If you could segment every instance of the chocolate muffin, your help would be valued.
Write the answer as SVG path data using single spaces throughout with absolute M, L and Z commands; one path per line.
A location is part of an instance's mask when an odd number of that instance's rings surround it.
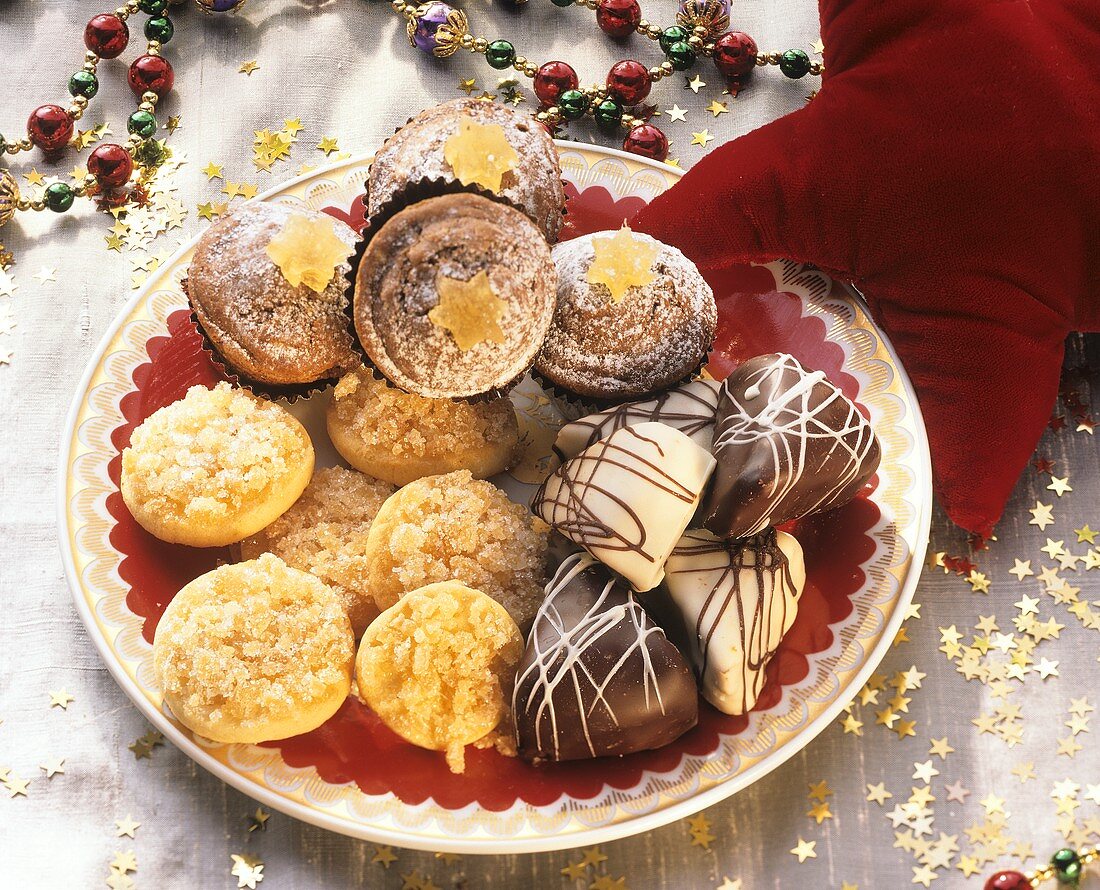
M 451 187 L 475 187 L 495 193 L 524 212 L 551 242 L 555 241 L 561 228 L 565 199 L 558 156 L 548 131 L 530 117 L 495 102 L 472 98 L 460 98 L 422 111 L 385 142 L 372 163 L 368 183 L 367 216 L 376 216 L 384 205 L 398 197 L 412 184 L 428 181 Z M 493 152 L 494 143 L 498 149 L 486 177 L 484 165 L 469 171 L 455 164 L 456 155 L 479 164 Z
M 712 291 L 693 263 L 675 248 L 625 228 L 616 233 L 594 233 L 554 246 L 553 257 L 558 274 L 557 306 L 549 333 L 535 364 L 535 372 L 563 394 L 590 405 L 605 406 L 652 396 L 685 379 L 700 368 L 712 344 L 718 316 Z
M 460 193 L 432 198 L 412 205 L 392 217 L 369 242 L 357 273 L 354 297 L 355 328 L 367 358 L 381 374 L 401 389 L 428 398 L 465 398 L 500 395 L 517 382 L 532 364 L 550 325 L 555 303 L 555 272 L 549 248 L 536 226 L 520 211 L 477 195 Z
M 339 376 L 359 364 L 347 326 L 347 257 L 352 253 L 358 236 L 348 225 L 320 212 L 277 203 L 246 203 L 210 227 L 199 240 L 184 285 L 197 320 L 223 364 L 249 381 L 278 386 L 305 384 Z M 268 253 L 269 246 L 283 237 L 289 222 L 324 235 L 330 247 L 346 246 L 345 259 L 335 261 L 329 282 L 318 291 L 304 281 L 293 285 Z M 314 276 L 328 274 L 314 268 Z

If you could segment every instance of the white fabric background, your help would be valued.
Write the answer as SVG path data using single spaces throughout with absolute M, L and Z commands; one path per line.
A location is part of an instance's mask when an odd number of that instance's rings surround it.
M 126 746 L 149 728 L 101 665 L 70 603 L 55 540 L 56 459 L 63 416 L 88 355 L 129 294 L 129 260 L 104 248 L 106 222 L 83 209 L 60 218 L 48 213 L 0 230 L 0 237 L 16 254 L 14 307 L 18 318 L 10 367 L 0 367 L 0 462 L 0 765 L 32 779 L 29 797 L 10 800 L 0 787 L 0 885 L 24 888 L 103 886 L 114 850 L 136 850 L 138 887 L 234 887 L 228 854 L 247 850 L 266 860 L 265 888 L 398 887 L 414 867 L 443 887 L 498 888 L 575 886 L 559 874 L 571 853 L 445 861 L 405 850 L 389 872 L 370 862 L 374 848 L 274 815 L 265 834 L 246 835 L 245 817 L 255 806 L 168 746 L 137 762 Z M 864 783 L 884 780 L 897 799 L 908 795 L 913 761 L 927 759 L 928 737 L 947 734 L 956 749 L 934 784 L 937 829 L 956 833 L 983 815 L 976 801 L 992 790 L 1009 800 L 1012 833 L 1045 854 L 1059 846 L 1048 788 L 1054 779 L 1100 775 L 1096 744 L 1088 734 L 1075 762 L 1052 756 L 1069 695 L 1095 694 L 1095 638 L 1062 614 L 1061 680 L 1021 691 L 1028 731 L 1024 748 L 1012 752 L 968 722 L 986 703 L 982 687 L 964 682 L 938 653 L 938 626 L 969 626 L 994 609 L 1006 626 L 1017 591 L 1005 581 L 1012 554 L 1043 541 L 1025 513 L 1038 492 L 1033 475 L 1019 490 L 984 569 L 996 579 L 991 598 L 974 597 L 960 580 L 935 573 L 918 592 L 925 620 L 910 623 L 913 642 L 893 651 L 884 671 L 917 665 L 930 675 L 910 706 L 919 736 L 900 743 L 866 712 L 862 740 L 834 727 L 777 773 L 708 813 L 716 839 L 709 853 L 691 846 L 684 823 L 605 847 L 610 875 L 626 875 L 628 887 L 705 888 L 741 876 L 745 887 L 837 887 L 846 880 L 866 889 L 910 886 L 912 858 L 891 846 L 895 837 L 878 806 L 864 802 Z M 408 47 L 398 17 L 380 0 L 251 0 L 241 15 L 211 18 L 173 6 L 177 32 L 166 52 L 177 72 L 177 89 L 163 108 L 183 121 L 169 143 L 188 158 L 177 195 L 191 211 L 184 228 L 158 243 L 165 248 L 200 230 L 195 204 L 222 199 L 198 169 L 212 160 L 224 165 L 227 178 L 267 187 L 324 157 L 312 147 L 322 135 L 336 136 L 345 151 L 366 152 L 422 106 L 458 95 L 456 81 L 471 76 L 490 90 L 500 75 L 469 54 L 434 62 Z M 64 99 L 66 79 L 81 64 L 83 24 L 106 3 L 8 0 L 0 5 L 0 131 L 15 136 L 34 105 Z M 479 34 L 508 37 L 531 59 L 565 58 L 578 66 L 583 83 L 601 78 L 612 62 L 631 53 L 597 32 L 591 11 L 533 0 L 523 8 L 479 2 L 466 9 Z M 664 108 L 675 102 L 690 110 L 687 123 L 662 122 L 684 167 L 702 155 L 689 144 L 691 131 L 708 127 L 720 142 L 801 106 L 812 79 L 793 84 L 769 69 L 716 121 L 702 109 L 720 90 L 708 62 L 699 71 L 713 85 L 693 96 L 679 75 L 655 87 L 653 98 Z M 754 34 L 762 49 L 809 48 L 819 34 L 813 0 L 742 0 L 734 8 L 733 25 Z M 1066 436 L 1046 449 L 1074 472 L 1074 500 L 1059 504 L 1060 537 L 1094 511 L 1100 491 L 1093 440 Z M 250 164 L 252 132 L 297 116 L 305 126 L 291 164 L 258 175 Z M 121 61 L 101 65 L 102 89 L 82 127 L 107 119 L 120 134 L 132 105 Z M 818 826 L 805 816 L 807 782 L 830 781 L 835 819 Z M 965 806 L 943 803 L 943 782 L 961 777 L 974 794 Z M 1021 788 L 1006 772 L 1019 759 L 1034 759 L 1041 779 Z M 788 852 L 800 837 L 817 840 L 817 858 L 800 866 Z M 131 813 L 142 825 L 134 841 L 115 838 L 113 822 Z M 937 519 L 938 549 L 964 550 L 963 538 Z M 642 7 L 651 20 L 671 22 L 674 3 L 651 0 Z M 48 691 L 63 687 L 77 697 L 67 711 L 48 708 Z M 37 764 L 64 756 L 66 772 L 47 781 Z M 36 156 L 20 155 L 14 167 L 54 172 Z M 961 872 L 951 869 L 935 886 L 963 886 Z M 56 281 L 40 283 L 32 276 L 42 267 L 56 269 Z M 262 66 L 249 78 L 236 71 L 250 58 Z M 651 65 L 656 49 L 643 45 L 638 54 Z M 71 169 L 71 155 L 55 171 Z

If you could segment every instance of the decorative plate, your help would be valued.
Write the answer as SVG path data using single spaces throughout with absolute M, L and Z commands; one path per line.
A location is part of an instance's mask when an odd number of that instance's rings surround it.
M 534 767 L 491 750 L 468 749 L 465 774 L 449 774 L 441 754 L 408 746 L 352 697 L 326 725 L 306 735 L 262 746 L 217 744 L 194 736 L 170 715 L 152 678 L 150 642 L 161 611 L 180 587 L 228 556 L 224 550 L 197 550 L 158 542 L 142 530 L 127 512 L 117 488 L 120 457 L 134 427 L 155 410 L 181 397 L 188 386 L 218 380 L 190 323 L 181 285 L 193 244 L 164 264 L 121 313 L 101 342 L 79 386 L 61 446 L 59 508 L 62 552 L 77 608 L 112 675 L 156 728 L 206 769 L 264 804 L 325 828 L 381 843 L 457 853 L 511 853 L 593 844 L 669 823 L 723 799 L 778 767 L 826 727 L 860 688 L 888 650 L 915 588 L 928 535 L 931 495 L 928 449 L 919 410 L 906 375 L 857 295 L 815 270 L 787 262 L 733 268 L 712 281 L 719 304 L 719 333 L 709 370 L 718 377 L 751 355 L 778 350 L 792 353 L 810 367 L 823 370 L 867 411 L 882 442 L 883 460 L 870 492 L 842 509 L 799 522 L 795 531 L 805 550 L 809 578 L 796 623 L 769 668 L 767 684 L 753 713 L 728 718 L 704 705 L 696 728 L 666 748 L 620 758 Z M 562 142 L 559 146 L 570 199 L 568 219 L 571 233 L 613 228 L 678 178 L 678 170 L 616 151 Z M 292 181 L 259 199 L 320 208 L 361 227 L 361 191 L 370 159 L 360 157 Z M 513 395 L 531 450 L 506 487 L 535 482 L 544 471 L 556 417 L 554 405 L 528 380 Z M 292 408 L 314 432 L 320 466 L 337 458 L 323 434 L 323 393 Z

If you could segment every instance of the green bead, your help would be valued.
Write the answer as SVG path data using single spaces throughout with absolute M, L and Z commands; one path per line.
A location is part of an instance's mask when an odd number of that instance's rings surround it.
M 562 8 L 566 8 L 574 4 L 575 0 L 551 0 L 555 5 Z
M 659 44 L 663 52 L 668 53 L 671 47 L 675 44 L 687 41 L 692 34 L 687 29 L 678 25 L 674 25 L 663 30 L 659 38 Z
M 1062 848 L 1053 855 L 1050 861 L 1055 871 L 1055 875 L 1059 883 L 1072 886 L 1078 886 L 1081 874 L 1081 868 L 1080 859 L 1077 852 L 1070 848 Z
M 515 60 L 515 50 L 513 44 L 506 40 L 495 40 L 488 45 L 486 52 L 486 59 L 488 63 L 492 68 L 500 70 L 510 68 Z
M 675 70 L 682 71 L 692 68 L 696 60 L 696 51 L 688 42 L 679 42 L 672 45 L 666 52 L 667 57 Z
M 559 97 L 558 106 L 563 116 L 568 120 L 575 120 L 583 117 L 588 109 L 589 102 L 587 96 L 579 90 L 571 89 L 563 92 Z
M 605 133 L 612 133 L 616 132 L 620 124 L 623 111 L 622 107 L 616 100 L 608 98 L 599 103 L 594 110 L 594 115 L 598 128 Z
M 164 12 L 168 5 L 168 0 L 139 0 L 138 7 L 142 12 L 152 16 L 160 16 Z
M 801 78 L 809 72 L 810 62 L 808 54 L 800 49 L 789 49 L 780 56 L 779 67 L 783 74 L 790 78 L 795 79 Z
M 144 34 L 148 40 L 156 40 L 163 44 L 168 43 L 172 38 L 174 34 L 174 26 L 169 18 L 164 16 L 151 18 L 147 21 L 144 27 Z
M 99 85 L 97 77 L 91 72 L 85 70 L 81 70 L 74 73 L 69 80 L 68 88 L 71 95 L 75 97 L 80 96 L 89 99 L 93 98 L 98 91 Z
M 127 122 L 127 126 L 128 132 L 146 138 L 153 136 L 157 130 L 157 121 L 154 115 L 146 111 L 140 110 L 131 114 Z
M 44 199 L 48 208 L 53 211 L 58 213 L 66 211 L 72 206 L 75 197 L 73 187 L 63 182 L 55 182 L 47 186 L 44 193 Z

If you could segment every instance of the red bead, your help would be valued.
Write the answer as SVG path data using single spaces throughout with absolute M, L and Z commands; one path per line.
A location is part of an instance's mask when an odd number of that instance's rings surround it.
M 626 151 L 658 161 L 662 161 L 667 158 L 669 145 L 667 137 L 658 127 L 649 123 L 635 125 L 630 131 L 622 144 Z
M 1033 890 L 1033 886 L 1023 873 L 1013 870 L 997 872 L 987 880 L 984 886 L 985 890 Z
M 126 23 L 115 14 L 101 14 L 93 17 L 88 23 L 85 30 L 84 41 L 87 48 L 101 57 L 107 59 L 117 58 L 125 49 L 128 43 L 129 33 Z
M 103 143 L 95 148 L 90 154 L 87 164 L 88 172 L 95 177 L 100 186 L 107 189 L 121 187 L 127 183 L 133 170 L 133 161 L 130 155 L 121 145 L 110 143 Z
M 172 90 L 174 82 L 174 72 L 171 65 L 163 57 L 151 55 L 143 55 L 134 60 L 129 69 L 128 78 L 130 86 L 135 95 L 139 97 L 145 92 L 153 92 L 160 98 Z
M 632 60 L 622 60 L 612 67 L 606 79 L 606 85 L 610 96 L 625 106 L 633 106 L 644 100 L 649 94 L 651 87 L 651 79 L 647 68 L 639 62 Z
M 730 78 L 740 78 L 751 73 L 755 69 L 758 50 L 757 44 L 747 33 L 732 31 L 723 34 L 716 40 L 712 57 L 715 65 L 721 74 Z
M 597 24 L 604 32 L 613 37 L 624 37 L 634 32 L 642 17 L 641 9 L 638 0 L 599 0 L 596 12 Z
M 551 61 L 542 65 L 538 70 L 533 81 L 534 92 L 544 106 L 555 105 L 561 94 L 568 90 L 577 88 L 579 82 L 575 70 L 565 62 L 557 61 Z
M 30 116 L 27 126 L 28 136 L 32 143 L 50 155 L 56 153 L 65 147 L 72 138 L 74 127 L 73 119 L 63 107 L 56 105 L 48 104 L 35 109 Z

